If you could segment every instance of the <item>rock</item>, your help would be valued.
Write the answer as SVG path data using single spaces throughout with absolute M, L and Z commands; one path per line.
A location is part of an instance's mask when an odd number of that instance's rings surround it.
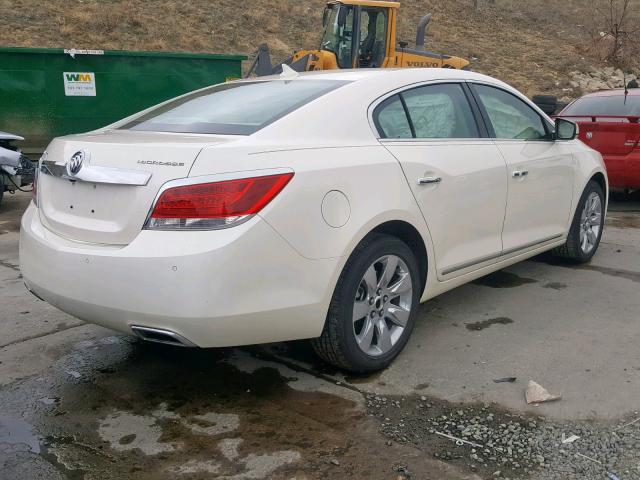
M 527 387 L 525 394 L 526 403 L 530 404 L 547 402 L 559 400 L 561 399 L 561 395 L 557 395 L 551 394 L 543 387 L 539 384 L 531 380 L 530 380 Z

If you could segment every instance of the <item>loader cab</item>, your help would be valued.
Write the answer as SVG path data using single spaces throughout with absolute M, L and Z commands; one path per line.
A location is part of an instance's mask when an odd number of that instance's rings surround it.
M 391 28 L 392 22 L 395 18 L 395 10 L 388 6 L 382 6 L 376 4 L 384 4 L 388 5 L 394 2 L 373 2 L 332 2 L 327 5 L 323 16 L 324 30 L 320 50 L 334 53 L 338 68 L 376 68 L 385 66 L 387 61 L 391 35 L 395 35 Z

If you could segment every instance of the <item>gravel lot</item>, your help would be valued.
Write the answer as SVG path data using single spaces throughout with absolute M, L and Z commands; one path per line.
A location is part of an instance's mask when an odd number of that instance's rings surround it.
M 600 251 L 591 265 L 575 268 L 544 257 L 519 264 L 434 299 L 422 307 L 418 326 L 405 352 L 390 369 L 367 378 L 348 377 L 318 362 L 303 342 L 253 348 L 197 351 L 151 346 L 71 318 L 29 295 L 22 286 L 17 255 L 19 216 L 29 200 L 26 195 L 5 196 L 0 209 L 0 479 L 173 479 L 177 478 L 290 479 L 343 478 L 366 479 L 640 479 L 640 421 L 633 423 L 640 415 L 640 296 L 640 197 L 616 197 Z M 524 390 L 530 378 L 564 397 L 556 402 L 531 407 L 524 402 Z M 563 444 L 572 434 L 581 438 Z M 463 440 L 460 445 L 443 434 Z
M 626 425 L 636 418 L 624 423 L 606 424 L 590 421 L 554 421 L 545 417 L 511 412 L 493 404 L 466 405 L 449 403 L 423 396 L 403 397 L 398 398 L 369 395 L 367 399 L 368 412 L 381 422 L 380 431 L 392 441 L 412 444 L 440 459 L 481 474 L 483 478 L 586 479 L 607 478 L 608 473 L 623 479 L 640 479 L 640 430 L 638 424 Z M 574 435 L 580 438 L 570 443 L 562 443 Z M 457 444 L 442 434 L 461 439 Z

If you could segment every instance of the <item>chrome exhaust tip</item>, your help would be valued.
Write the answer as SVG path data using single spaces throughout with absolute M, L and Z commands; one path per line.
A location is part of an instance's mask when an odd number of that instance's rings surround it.
M 45 301 L 45 300 L 32 290 L 26 282 L 23 282 L 25 287 L 29 293 L 30 293 L 34 296 L 41 301 Z
M 193 343 L 182 336 L 174 332 L 168 330 L 132 325 L 131 330 L 140 338 L 146 341 L 183 347 L 188 347 L 192 348 L 198 346 Z

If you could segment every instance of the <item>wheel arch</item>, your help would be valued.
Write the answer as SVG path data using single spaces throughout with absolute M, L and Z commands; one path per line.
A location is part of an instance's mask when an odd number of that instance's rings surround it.
M 603 191 L 605 195 L 605 202 L 609 203 L 608 202 L 609 193 L 608 188 L 607 180 L 602 172 L 599 171 L 595 173 L 590 177 L 589 182 L 594 181 L 599 184 Z
M 395 237 L 407 244 L 414 254 L 418 263 L 421 285 L 421 292 L 423 292 L 426 286 L 426 282 L 428 274 L 428 254 L 425 242 L 421 234 L 414 226 L 407 222 L 402 220 L 391 220 L 383 223 L 377 226 L 368 233 L 365 238 L 372 234 L 384 234 Z

